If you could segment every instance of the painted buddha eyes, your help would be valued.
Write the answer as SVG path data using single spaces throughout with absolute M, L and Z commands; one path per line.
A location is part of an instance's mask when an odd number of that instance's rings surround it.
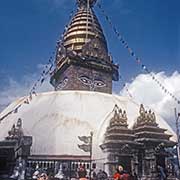
M 106 85 L 102 80 L 96 79 L 92 80 L 92 79 L 86 76 L 80 76 L 78 79 L 85 85 L 90 87 L 90 89 L 94 89 L 96 87 L 105 87 Z
M 106 85 L 103 81 L 99 80 L 95 80 L 94 83 L 95 86 L 100 87 L 105 87 Z
M 79 80 L 84 84 L 87 85 L 91 85 L 92 84 L 92 80 L 86 76 L 81 76 L 80 78 L 79 76 Z
M 81 76 L 78 78 L 81 83 L 87 86 L 89 86 L 90 89 L 93 90 L 98 87 L 101 88 L 101 87 L 105 87 L 106 85 L 103 81 L 98 79 L 94 79 L 94 80 L 90 78 L 87 76 L 83 76 L 85 75 Z M 66 76 L 62 81 L 61 80 L 56 88 L 56 90 L 60 90 L 64 88 L 68 83 L 69 80 Z

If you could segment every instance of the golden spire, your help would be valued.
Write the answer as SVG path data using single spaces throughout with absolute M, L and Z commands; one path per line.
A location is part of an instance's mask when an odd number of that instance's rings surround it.
M 63 38 L 63 46 L 68 50 L 72 50 L 81 55 L 93 57 L 100 59 L 111 62 L 110 61 L 110 59 L 108 55 L 108 52 L 106 40 L 99 22 L 93 10 L 93 6 L 96 2 L 96 0 L 77 0 L 78 7 L 77 11 L 66 29 L 66 31 Z

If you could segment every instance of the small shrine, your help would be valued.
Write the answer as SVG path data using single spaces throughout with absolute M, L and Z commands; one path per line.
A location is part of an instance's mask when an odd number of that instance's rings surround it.
M 128 128 L 126 111 L 121 110 L 116 104 L 113 110 L 113 116 L 110 121 L 109 126 L 107 127 L 105 135 L 103 144 L 101 145 L 100 146 L 103 151 L 107 155 L 106 157 L 105 168 L 109 175 L 112 175 L 116 170 L 117 165 L 120 164 L 127 170 L 131 172 L 133 168 L 132 166 L 132 162 L 134 159 L 134 155 L 137 148 L 139 144 L 138 143 L 134 141 L 135 137 L 136 136 L 132 133 L 134 132 Z
M 173 180 L 172 173 L 172 169 L 169 167 L 171 166 L 167 160 L 170 155 L 167 150 L 168 150 L 168 148 L 172 147 L 176 144 L 174 142 L 170 140 L 171 135 L 165 133 L 166 129 L 161 129 L 157 123 L 155 113 L 150 110 L 149 111 L 145 110 L 144 106 L 142 104 L 139 111 L 139 115 L 135 124 L 133 128 L 133 131 L 135 135 L 135 141 L 142 144 L 142 149 L 140 154 L 139 152 L 138 163 L 139 161 L 137 173 L 141 176 L 143 180 L 154 179 L 156 180 L 158 176 L 160 167 L 164 169 L 168 175 L 169 179 Z
M 156 121 L 155 113 L 150 110 L 146 111 L 143 105 L 140 106 L 139 115 L 135 124 L 132 129 L 128 129 L 127 117 L 126 112 L 122 110 L 116 105 L 113 111 L 114 114 L 110 121 L 109 125 L 106 130 L 104 137 L 104 142 L 100 146 L 102 150 L 106 155 L 106 161 L 105 163 L 106 169 L 110 176 L 115 172 L 118 165 L 121 165 L 127 171 L 132 175 L 136 174 L 140 178 L 143 180 L 159 180 L 160 167 L 164 170 L 167 175 L 169 179 L 173 180 L 173 171 L 170 162 L 168 162 L 168 158 L 170 154 L 167 149 L 172 147 L 176 144 L 170 140 L 171 135 L 165 134 L 166 130 L 159 127 Z
M 0 141 L 0 174 L 1 179 L 4 178 L 10 177 L 11 176 L 15 176 L 15 174 L 19 173 L 23 174 L 25 171 L 27 157 L 30 155 L 30 150 L 32 143 L 32 137 L 30 136 L 25 136 L 23 133 L 22 120 L 19 118 L 16 124 L 13 125 L 11 129 L 8 133 L 8 136 L 2 141 Z M 2 174 L 6 174 L 7 177 L 3 177 L 1 176 Z

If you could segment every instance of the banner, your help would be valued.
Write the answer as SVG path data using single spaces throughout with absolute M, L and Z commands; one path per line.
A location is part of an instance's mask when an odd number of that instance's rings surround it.
M 90 152 L 91 150 L 91 145 L 89 144 L 90 145 L 83 144 L 82 145 L 78 145 L 79 148 L 85 152 Z

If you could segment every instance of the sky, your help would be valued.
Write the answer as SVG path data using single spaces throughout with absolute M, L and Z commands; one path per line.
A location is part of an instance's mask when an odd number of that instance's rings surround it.
M 72 9 L 75 13 L 76 7 L 75 0 L 18 0 L 14 1 L 10 0 L 1 0 L 0 5 L 0 100 L 0 110 L 4 109 L 10 102 L 19 97 L 27 94 L 34 81 L 38 78 L 43 66 L 48 60 L 55 48 L 57 41 L 64 30 L 65 25 L 69 22 L 69 16 Z M 180 14 L 179 10 L 180 4 L 180 0 L 99 0 L 103 8 L 111 19 L 113 23 L 122 34 L 136 54 L 141 58 L 143 63 L 175 94 L 180 97 L 180 44 Z M 172 107 L 176 106 L 170 97 L 164 94 L 154 82 L 150 79 L 148 74 L 144 74 L 141 67 L 130 57 L 127 51 L 120 43 L 97 6 L 94 7 L 95 11 L 103 28 L 108 44 L 109 52 L 113 56 L 113 60 L 120 65 L 120 73 L 124 80 L 114 83 L 114 92 L 123 95 L 127 95 L 122 85 L 126 82 L 129 89 L 135 100 L 141 103 L 143 102 L 152 108 L 159 106 L 158 112 L 169 121 L 173 118 L 173 114 Z M 44 87 L 40 87 L 39 91 L 47 91 L 53 89 L 46 80 Z M 166 112 L 163 110 L 166 106 Z

